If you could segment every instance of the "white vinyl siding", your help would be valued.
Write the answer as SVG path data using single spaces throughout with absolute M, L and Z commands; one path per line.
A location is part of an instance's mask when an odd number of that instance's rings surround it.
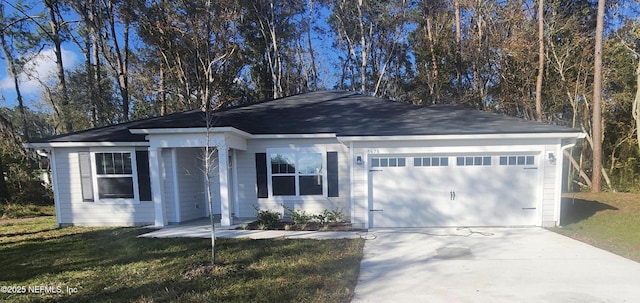
M 179 189 L 180 213 L 180 222 L 196 219 L 197 218 L 206 217 L 206 200 L 205 189 L 204 166 L 202 160 L 202 149 L 198 148 L 177 148 L 177 168 L 176 172 L 178 177 Z M 214 213 L 220 209 L 219 203 L 214 207 Z
M 55 184 L 57 193 L 56 207 L 59 207 L 60 216 L 59 221 L 61 225 L 111 226 L 127 226 L 153 224 L 155 215 L 153 203 L 145 202 L 134 204 L 92 203 L 87 203 L 82 201 L 82 192 L 80 180 L 80 173 L 78 153 L 78 149 L 70 148 L 55 148 L 56 174 L 57 179 Z M 108 152 L 108 149 L 102 149 L 92 148 L 92 152 L 104 151 Z
M 319 213 L 326 209 L 332 210 L 340 209 L 346 220 L 350 219 L 351 212 L 350 208 L 349 169 L 349 150 L 335 139 L 256 139 L 247 141 L 247 151 L 236 151 L 238 181 L 237 186 L 238 212 L 235 217 L 242 218 L 254 218 L 256 213 L 254 206 L 263 209 L 270 209 L 283 212 L 282 202 L 295 209 L 303 209 L 311 213 Z M 284 198 L 271 195 L 267 198 L 257 198 L 255 157 L 255 153 L 266 153 L 270 149 L 284 149 L 294 148 L 305 149 L 310 148 L 320 150 L 324 156 L 329 151 L 338 151 L 339 197 L 315 196 L 317 195 L 290 197 Z M 269 157 L 266 162 L 269 163 Z
M 254 206 L 263 209 L 271 209 L 283 212 L 282 203 L 295 209 L 303 209 L 308 212 L 318 213 L 326 209 L 340 209 L 347 220 L 351 219 L 354 227 L 368 228 L 370 202 L 369 171 L 372 158 L 396 158 L 405 158 L 405 168 L 415 168 L 415 157 L 439 157 L 448 157 L 448 166 L 455 166 L 456 157 L 470 155 L 477 156 L 492 155 L 492 166 L 499 166 L 499 157 L 519 154 L 535 155 L 535 165 L 538 169 L 538 187 L 535 196 L 540 214 L 540 224 L 546 226 L 557 224 L 559 190 L 557 175 L 561 161 L 554 164 L 548 160 L 548 153 L 554 153 L 556 158 L 560 158 L 560 140 L 542 139 L 458 140 L 341 142 L 334 138 L 308 139 L 247 139 L 247 150 L 234 150 L 236 157 L 234 162 L 238 183 L 230 182 L 231 208 L 236 218 L 256 218 Z M 268 149 L 311 148 L 321 150 L 324 158 L 329 151 L 338 153 L 339 187 L 339 197 L 315 196 L 298 196 L 291 200 L 280 197 L 257 198 L 255 157 L 256 153 L 268 153 Z M 134 225 L 153 224 L 155 220 L 154 202 L 142 202 L 125 204 L 89 203 L 82 201 L 78 151 L 103 152 L 120 151 L 124 148 L 55 148 L 53 160 L 55 164 L 55 192 L 60 224 L 93 225 Z M 176 166 L 172 164 L 172 149 L 162 149 L 161 184 L 164 198 L 165 212 L 169 222 L 181 222 L 206 216 L 207 210 L 203 167 L 200 148 L 175 148 Z M 219 190 L 217 170 L 212 175 L 214 191 Z M 220 201 L 215 201 L 214 214 L 220 213 Z M 416 167 L 425 172 L 439 167 Z M 362 164 L 356 164 L 356 156 L 361 156 Z M 132 154 L 135 149 L 146 150 L 146 147 L 130 148 Z M 462 169 L 476 169 L 471 167 Z
M 549 153 L 553 153 L 556 158 L 564 156 L 555 154 L 559 146 L 551 145 L 547 145 L 539 158 L 540 166 L 543 167 L 542 204 L 542 226 L 555 226 L 557 223 L 556 213 L 557 207 L 561 207 L 560 201 L 556 201 L 556 191 L 562 190 L 556 186 L 558 180 L 556 178 L 556 165 L 560 165 L 560 161 L 558 161 L 554 164 L 549 161 L 548 156 Z M 560 174 L 559 178 L 563 178 Z
M 162 164 L 161 171 L 163 196 L 165 201 L 165 214 L 167 217 L 169 223 L 175 223 L 180 221 L 177 215 L 175 204 L 175 187 L 174 181 L 176 172 L 173 165 L 172 154 L 172 149 L 163 149 L 161 153 L 162 159 Z

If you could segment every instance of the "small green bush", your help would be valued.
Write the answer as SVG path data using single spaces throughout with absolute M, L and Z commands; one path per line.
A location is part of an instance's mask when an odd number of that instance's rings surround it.
M 259 225 L 263 225 L 267 228 L 269 228 L 273 227 L 280 222 L 282 218 L 282 214 L 281 213 L 274 210 L 262 210 L 258 208 L 254 205 L 254 209 L 256 210 L 256 217 Z
M 306 224 L 310 222 L 317 222 L 321 224 L 336 223 L 343 222 L 344 217 L 341 209 L 332 210 L 326 209 L 320 214 L 310 214 L 303 210 L 294 210 L 282 204 L 283 208 L 288 212 L 288 217 L 296 224 Z
M 322 214 L 325 223 L 338 223 L 343 222 L 344 217 L 341 209 L 331 210 L 325 209 Z
M 315 215 L 308 214 L 306 211 L 302 210 L 294 210 L 282 204 L 283 207 L 288 213 L 289 218 L 295 223 L 293 224 L 305 224 L 315 219 Z

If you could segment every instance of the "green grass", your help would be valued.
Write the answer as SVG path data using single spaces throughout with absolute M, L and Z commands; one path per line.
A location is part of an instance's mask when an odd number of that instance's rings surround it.
M 52 205 L 38 205 L 6 204 L 0 204 L 0 218 L 4 219 L 11 218 L 13 219 L 18 218 L 30 217 L 45 216 L 55 216 L 55 207 Z
M 640 262 L 640 195 L 636 194 L 614 193 L 576 193 L 563 196 L 563 205 L 561 223 L 563 228 L 554 228 L 551 230 L 573 238 L 633 260 Z
M 94 228 L 72 227 L 56 229 L 54 216 L 25 219 L 0 220 L 0 286 L 61 286 L 62 294 L 12 294 L 0 293 L 0 301 L 21 302 L 295 302 L 350 302 L 357 279 L 364 240 L 289 240 L 283 239 L 267 240 L 217 239 L 217 266 L 209 266 L 210 254 L 210 239 L 159 239 L 137 238 L 140 234 L 150 231 L 143 228 Z M 66 294 L 67 287 L 78 289 L 76 294 Z

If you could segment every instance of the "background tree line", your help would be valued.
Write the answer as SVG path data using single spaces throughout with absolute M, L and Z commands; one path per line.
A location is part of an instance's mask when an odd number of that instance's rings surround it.
M 448 103 L 581 129 L 589 136 L 568 154 L 572 164 L 570 183 L 572 189 L 583 188 L 637 191 L 640 113 L 640 22 L 634 1 L 608 2 L 603 44 L 601 121 L 593 132 L 594 97 L 598 3 L 592 0 L 514 0 L 218 0 L 74 0 L 16 1 L 0 0 L 0 44 L 8 75 L 14 80 L 11 97 L 0 110 L 3 143 L 0 149 L 0 200 L 17 201 L 14 183 L 19 179 L 10 165 L 18 166 L 23 175 L 39 163 L 36 157 L 19 145 L 29 139 L 214 105 L 230 106 L 287 96 L 322 89 L 342 89 L 423 105 Z M 30 63 L 36 56 L 49 50 L 57 71 L 51 76 L 37 75 Z M 38 80 L 43 90 L 38 102 L 30 104 L 21 93 L 24 77 Z M 593 151 L 601 137 L 605 186 L 595 182 Z M 82 64 L 66 69 L 63 52 L 71 47 L 81 56 Z

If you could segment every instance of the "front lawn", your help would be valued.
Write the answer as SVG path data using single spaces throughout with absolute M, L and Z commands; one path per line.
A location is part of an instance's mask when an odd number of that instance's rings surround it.
M 562 234 L 633 260 L 640 262 L 640 195 L 636 194 L 614 193 L 577 193 L 573 194 L 564 194 L 562 204 L 562 216 L 561 220 L 562 228 L 553 228 L 552 230 Z
M 72 227 L 56 229 L 54 216 L 24 219 L 0 220 L 0 286 L 11 286 L 12 290 L 4 287 L 0 295 L 0 301 L 23 302 L 214 302 L 350 302 L 357 280 L 364 242 L 360 239 L 320 240 L 258 240 L 218 239 L 216 243 L 218 266 L 207 267 L 210 256 L 210 239 L 153 239 L 136 237 L 150 230 L 142 228 L 92 228 Z M 6 292 L 26 290 L 27 294 L 10 294 Z
M 52 205 L 37 205 L 29 204 L 25 205 L 21 204 L 0 204 L 0 219 L 11 219 L 28 217 L 47 216 L 55 216 L 55 207 Z

